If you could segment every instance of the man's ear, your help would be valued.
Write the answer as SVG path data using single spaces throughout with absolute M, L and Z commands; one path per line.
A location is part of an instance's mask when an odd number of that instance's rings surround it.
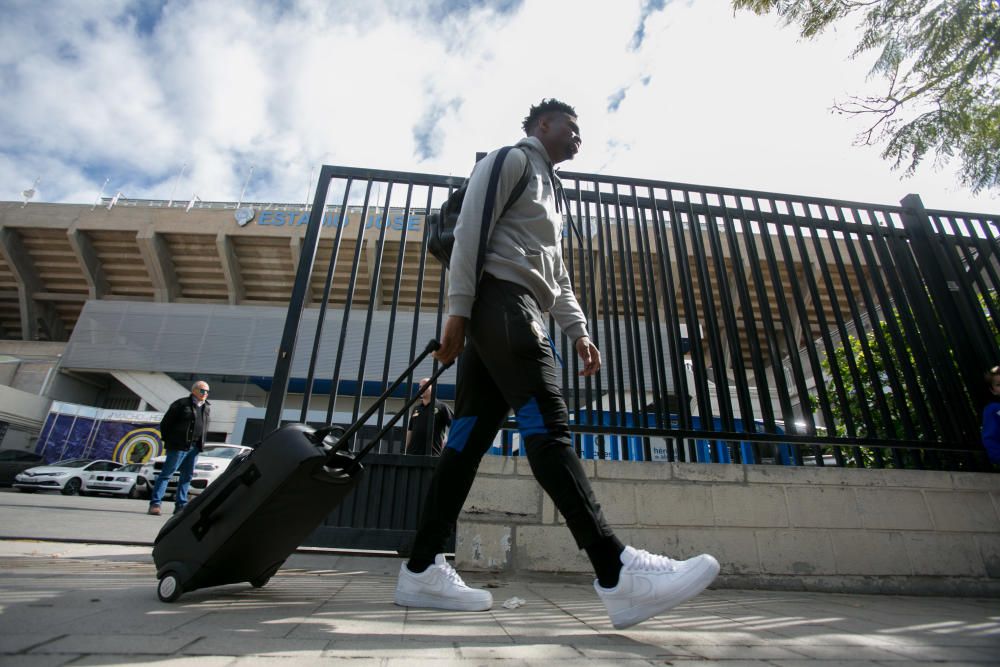
M 537 127 L 540 132 L 544 134 L 548 132 L 549 126 L 549 115 L 542 115 L 537 122 Z

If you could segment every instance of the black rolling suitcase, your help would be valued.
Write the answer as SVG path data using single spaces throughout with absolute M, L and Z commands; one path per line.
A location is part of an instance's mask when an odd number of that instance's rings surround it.
M 361 460 L 420 397 L 414 395 L 369 444 L 354 454 L 344 450 L 350 439 L 426 356 L 439 347 L 433 340 L 363 416 L 346 430 L 331 425 L 317 430 L 302 424 L 288 424 L 268 434 L 250 453 L 233 461 L 228 470 L 163 526 L 154 543 L 153 556 L 157 571 L 159 598 L 166 603 L 176 600 L 182 593 L 211 586 L 247 582 L 256 587 L 263 587 L 288 557 L 357 484 L 363 472 Z M 430 379 L 433 383 L 449 366 L 440 366 Z

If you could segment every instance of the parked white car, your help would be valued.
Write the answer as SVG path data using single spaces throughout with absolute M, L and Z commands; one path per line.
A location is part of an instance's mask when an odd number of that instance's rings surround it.
M 23 492 L 33 492 L 41 490 L 59 491 L 64 495 L 76 495 L 82 487 L 84 478 L 87 474 L 95 472 L 104 472 L 117 470 L 122 464 L 108 460 L 70 459 L 47 465 L 30 468 L 17 475 L 13 486 Z
M 79 492 L 81 496 L 89 495 L 106 494 L 124 496 L 130 498 L 139 498 L 148 493 L 146 481 L 139 475 L 143 464 L 139 463 L 132 463 L 111 471 L 98 471 L 85 473 L 83 477 L 83 484 Z
M 235 457 L 242 453 L 251 451 L 250 447 L 239 445 L 210 443 L 205 446 L 203 451 L 198 457 L 189 491 L 189 496 L 195 496 L 199 494 L 213 481 L 221 475 Z M 146 482 L 146 487 L 143 497 L 148 497 L 166 458 L 164 454 L 144 463 L 139 475 Z M 179 472 L 175 472 L 168 482 L 165 497 L 172 497 L 176 490 L 179 478 Z

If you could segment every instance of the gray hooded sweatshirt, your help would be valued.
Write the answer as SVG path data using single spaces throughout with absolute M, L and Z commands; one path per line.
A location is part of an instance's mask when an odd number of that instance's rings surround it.
M 557 207 L 556 183 L 551 161 L 542 143 L 536 137 L 527 137 L 517 143 L 504 159 L 497 190 L 483 270 L 498 278 L 518 284 L 530 290 L 543 312 L 550 312 L 563 332 L 573 341 L 588 334 L 586 319 L 573 292 L 568 273 L 562 259 L 563 218 Z M 476 268 L 485 196 L 497 150 L 478 162 L 470 177 L 462 208 L 455 229 L 455 239 L 450 266 L 449 314 L 469 318 L 476 293 Z M 523 193 L 500 221 L 496 220 L 523 172 L 526 160 L 530 160 L 529 171 L 531 176 Z

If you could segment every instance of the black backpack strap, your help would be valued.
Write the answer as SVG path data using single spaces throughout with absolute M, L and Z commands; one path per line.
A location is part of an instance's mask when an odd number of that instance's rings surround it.
M 525 167 L 508 200 L 498 219 L 502 218 L 506 213 L 520 197 L 523 193 L 527 186 L 531 176 L 530 165 L 530 159 L 526 156 L 526 162 Z
M 571 201 L 566 193 L 561 180 L 553 171 L 552 174 L 554 185 L 557 191 L 556 196 L 557 211 L 561 200 L 565 207 L 565 213 L 572 230 L 575 234 L 579 243 L 583 245 L 583 239 L 581 234 L 572 215 L 571 208 L 572 208 Z
M 560 187 L 562 198 L 566 206 L 566 214 L 571 228 L 575 234 L 579 243 L 583 245 L 583 239 L 578 227 L 571 213 L 571 201 L 566 194 L 564 189 Z
M 492 166 L 483 209 L 482 222 L 477 259 L 476 273 L 477 279 L 482 275 L 488 239 L 488 232 L 492 219 L 492 215 L 502 167 L 507 154 L 512 150 L 513 146 L 505 146 L 499 150 Z M 530 163 L 526 162 L 525 169 L 514 188 L 508 201 L 498 218 L 502 217 L 526 188 L 530 175 L 528 167 Z

